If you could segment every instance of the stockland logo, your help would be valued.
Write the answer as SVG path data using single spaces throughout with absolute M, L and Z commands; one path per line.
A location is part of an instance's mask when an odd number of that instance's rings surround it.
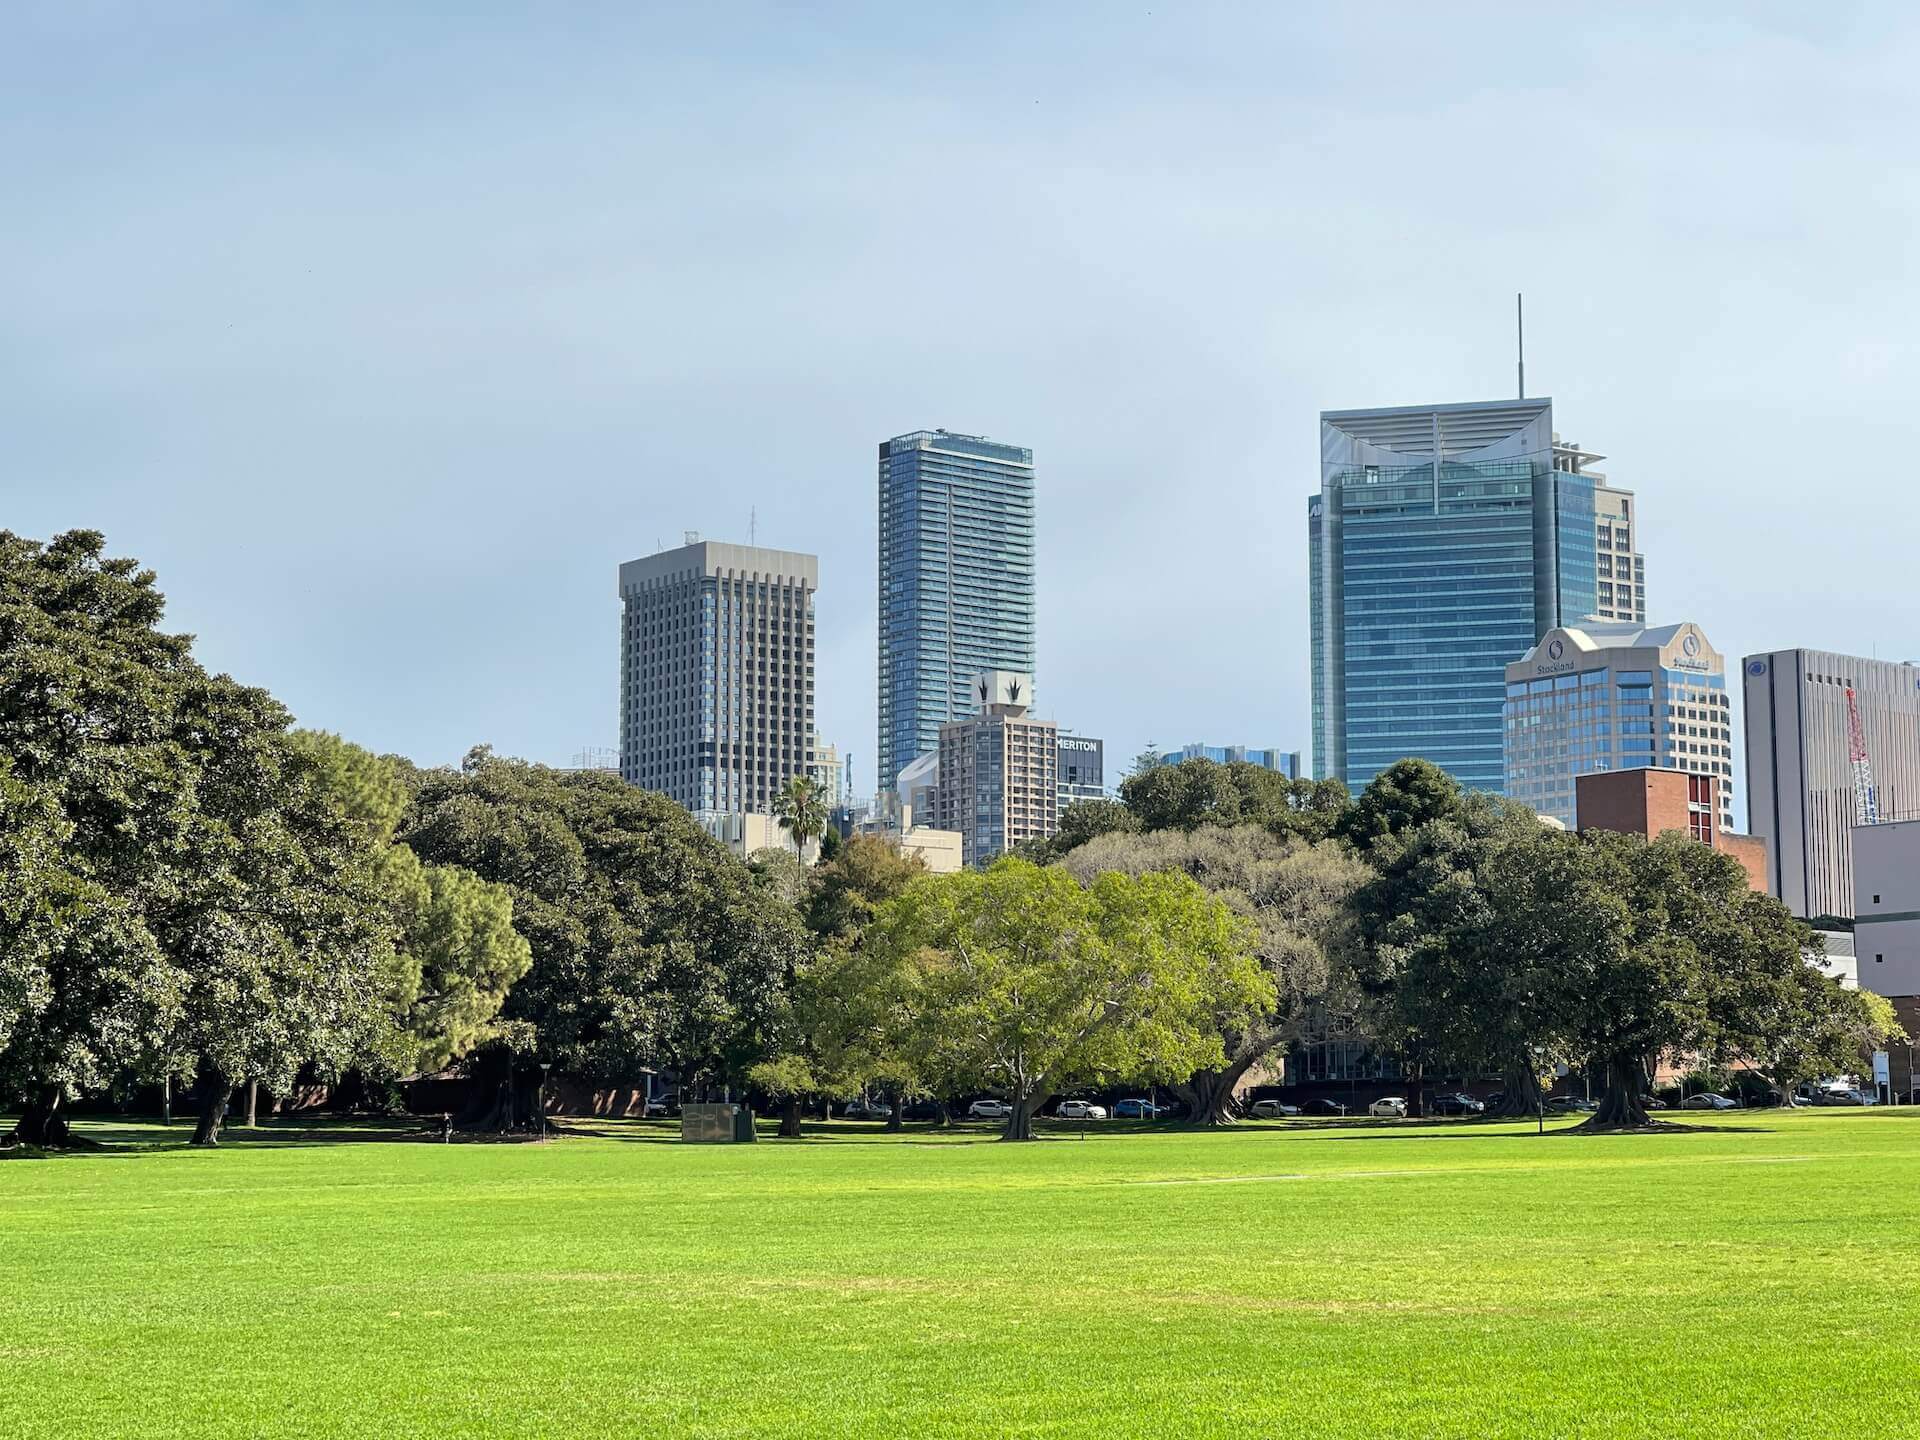
M 1564 642 L 1557 638 L 1549 642 L 1547 649 L 1549 659 L 1557 661 L 1562 658 L 1564 651 Z
M 1683 652 L 1689 657 L 1697 656 L 1701 647 L 1700 640 L 1696 634 L 1689 632 L 1684 636 L 1682 644 Z

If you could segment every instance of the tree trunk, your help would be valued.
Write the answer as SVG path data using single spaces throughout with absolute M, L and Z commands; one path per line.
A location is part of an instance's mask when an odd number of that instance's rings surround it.
M 1235 1123 L 1235 1095 L 1237 1088 L 1259 1056 L 1255 1054 L 1232 1059 L 1224 1069 L 1198 1071 L 1183 1084 L 1172 1087 L 1181 1100 L 1188 1106 L 1190 1123 L 1205 1126 L 1221 1126 Z
M 170 1072 L 163 1076 L 162 1111 L 162 1126 L 170 1126 L 172 1119 L 172 1101 L 173 1097 L 172 1076 Z
M 10 1144 L 27 1144 L 42 1148 L 62 1148 L 74 1143 L 63 1108 L 64 1089 L 57 1085 L 45 1085 L 30 1093 L 26 1106 L 7 1139 Z
M 199 1099 L 199 1116 L 190 1144 L 210 1148 L 218 1146 L 220 1130 L 226 1115 L 231 1096 L 232 1082 L 228 1076 L 203 1062 L 197 1080 Z
M 1032 1122 L 1035 1113 L 1044 1106 L 1047 1096 L 1015 1097 L 1012 1103 L 1012 1113 L 1008 1118 L 1006 1128 L 1001 1138 L 1007 1141 L 1025 1141 L 1033 1139 Z
M 890 1109 L 884 1127 L 887 1131 L 897 1132 L 903 1130 L 904 1120 L 904 1096 L 898 1089 L 885 1092 L 885 1102 Z
M 1537 1114 L 1542 1098 L 1538 1077 L 1531 1064 L 1521 1063 L 1510 1067 L 1504 1072 L 1505 1096 L 1501 1104 L 1488 1113 L 1507 1118 L 1533 1118 Z
M 245 1126 L 250 1130 L 257 1127 L 257 1113 L 258 1083 L 257 1079 L 250 1079 L 247 1088 L 246 1117 Z
M 936 1116 L 935 1124 L 938 1129 L 951 1129 L 954 1124 L 954 1118 L 950 1108 L 944 1100 L 935 1100 Z
M 1610 1057 L 1606 1067 L 1606 1090 L 1599 1109 L 1578 1128 L 1583 1131 L 1594 1132 L 1646 1127 L 1651 1123 L 1642 1100 L 1644 1068 L 1640 1057 L 1635 1054 Z
M 1426 1118 L 1425 1075 L 1424 1063 L 1416 1062 L 1412 1067 L 1407 1099 L 1408 1103 L 1408 1114 L 1410 1118 L 1421 1119 Z
M 802 1100 L 798 1094 L 788 1095 L 784 1103 L 778 1133 L 781 1138 L 799 1138 L 802 1134 Z

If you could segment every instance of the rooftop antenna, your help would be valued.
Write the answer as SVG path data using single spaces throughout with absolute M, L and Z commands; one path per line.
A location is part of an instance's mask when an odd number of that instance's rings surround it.
M 1518 384 L 1518 398 L 1525 399 L 1524 345 L 1523 295 L 1517 291 L 1516 297 L 1517 380 Z
M 750 508 L 750 546 L 757 546 L 757 507 Z

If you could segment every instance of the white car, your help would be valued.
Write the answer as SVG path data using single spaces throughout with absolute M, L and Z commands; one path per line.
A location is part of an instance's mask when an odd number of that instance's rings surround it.
M 1369 1115 L 1381 1118 L 1405 1118 L 1407 1114 L 1407 1101 L 1402 1097 L 1384 1097 L 1373 1102 L 1369 1107 Z
M 968 1108 L 968 1118 L 997 1120 L 1009 1118 L 1013 1112 L 1013 1107 L 1006 1101 L 992 1098 L 976 1099 Z
M 1069 1120 L 1104 1120 L 1109 1118 L 1109 1112 L 1105 1107 L 1082 1100 L 1068 1100 L 1060 1103 L 1056 1111 L 1057 1118 Z
M 1299 1106 L 1268 1098 L 1254 1101 L 1249 1110 L 1249 1114 L 1254 1118 L 1268 1119 L 1298 1116 L 1301 1112 Z

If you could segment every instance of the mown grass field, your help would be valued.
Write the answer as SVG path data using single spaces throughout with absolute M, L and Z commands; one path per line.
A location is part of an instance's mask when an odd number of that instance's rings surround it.
M 310 1144 L 248 1138 L 209 1154 L 184 1149 L 185 1127 L 96 1130 L 125 1148 L 70 1158 L 0 1161 L 0 1436 L 152 1436 L 1383 1436 L 1896 1436 L 1920 1434 L 1920 1112 L 1817 1112 L 1709 1119 L 1713 1133 L 1591 1139 L 1481 1123 L 1311 1129 L 1255 1124 L 1221 1134 L 1105 1129 L 1014 1148 L 977 1134 L 893 1137 L 842 1125 L 829 1137 L 735 1148 L 685 1148 L 638 1124 L 541 1145 L 376 1143 L 347 1130 Z

